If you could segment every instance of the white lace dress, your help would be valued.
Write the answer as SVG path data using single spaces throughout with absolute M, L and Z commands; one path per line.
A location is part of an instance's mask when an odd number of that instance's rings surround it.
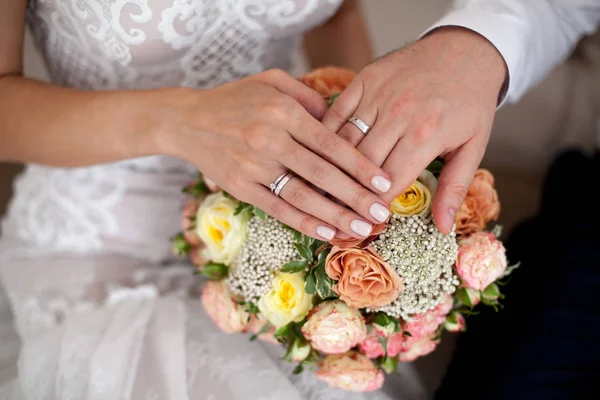
M 15 183 L 15 194 L 3 223 L 0 244 L 0 275 L 15 318 L 10 327 L 1 303 L 0 340 L 0 398 L 47 400 L 182 400 L 193 399 L 254 400 L 420 398 L 424 396 L 412 365 L 401 365 L 398 378 L 389 379 L 388 393 L 350 394 L 327 388 L 307 373 L 293 377 L 291 367 L 278 360 L 279 348 L 269 344 L 250 342 L 244 335 L 227 335 L 218 331 L 199 305 L 197 282 L 189 267 L 170 257 L 169 238 L 178 230 L 183 200 L 179 190 L 194 174 L 194 168 L 178 160 L 158 156 L 87 168 L 66 169 L 29 165 Z M 28 9 L 28 21 L 55 84 L 89 90 L 140 89 L 169 86 L 209 88 L 275 67 L 288 70 L 302 33 L 332 16 L 342 0 L 31 0 Z M 23 345 L 15 365 L 17 342 Z M 19 337 L 11 332 L 13 322 Z

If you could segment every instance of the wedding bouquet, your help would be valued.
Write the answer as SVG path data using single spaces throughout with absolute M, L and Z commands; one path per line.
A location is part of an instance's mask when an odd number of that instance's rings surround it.
M 442 331 L 458 332 L 465 329 L 465 319 L 479 303 L 497 308 L 501 306 L 501 282 L 515 267 L 508 267 L 504 247 L 498 239 L 499 229 L 486 231 L 489 222 L 498 218 L 500 207 L 491 172 L 479 170 L 457 215 L 455 231 L 448 235 L 441 234 L 432 220 L 431 205 L 443 163 L 435 160 L 404 193 L 392 202 L 390 222 L 375 226 L 368 239 L 324 242 L 310 238 L 280 223 L 255 207 L 237 200 L 207 179 L 199 179 L 184 189 L 191 197 L 184 209 L 183 232 L 174 239 L 174 247 L 178 254 L 190 257 L 201 275 L 208 279 L 202 294 L 202 304 L 216 325 L 226 333 L 251 332 L 250 340 L 261 339 L 286 346 L 285 359 L 297 363 L 296 372 L 313 367 L 318 378 L 337 388 L 354 391 L 371 391 L 382 387 L 385 373 L 394 373 L 398 362 L 410 362 L 433 351 L 439 343 Z M 354 77 L 353 72 L 331 67 L 314 71 L 300 80 L 333 101 Z

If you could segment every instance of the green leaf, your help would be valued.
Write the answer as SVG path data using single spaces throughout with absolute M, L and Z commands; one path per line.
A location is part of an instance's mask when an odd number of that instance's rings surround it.
M 295 242 L 297 243 L 293 243 L 293 244 L 298 251 L 301 256 L 309 262 L 312 262 L 314 257 L 312 252 L 309 247 L 302 243 L 301 243 Z
M 315 281 L 314 276 L 313 274 L 309 274 L 305 282 L 305 292 L 312 295 L 316 293 L 316 285 Z
M 381 364 L 381 368 L 388 374 L 391 374 L 397 370 L 397 365 L 398 361 L 396 357 L 387 357 L 386 355 L 386 357 Z
M 383 337 L 379 336 L 377 336 L 378 341 L 381 345 L 383 348 L 385 352 L 385 357 L 389 356 L 388 355 L 387 346 L 387 339 Z
M 250 337 L 250 341 L 254 341 L 261 335 L 270 331 L 271 326 L 269 323 L 265 323 L 261 329 L 255 334 L 254 334 Z
M 373 323 L 374 323 L 382 327 L 385 327 L 395 322 L 393 318 L 388 315 L 384 313 L 380 313 L 373 319 Z
M 228 274 L 229 269 L 225 264 L 215 263 L 209 263 L 205 265 L 201 268 L 202 274 L 211 280 L 221 280 L 225 278 Z
M 250 301 L 246 303 L 247 308 L 246 311 L 251 314 L 256 315 L 260 312 L 260 311 L 257 305 Z
M 502 235 L 503 227 L 503 226 L 498 224 L 496 225 L 495 225 L 491 232 L 496 238 L 498 238 Z
M 520 267 L 521 263 L 519 262 L 511 266 L 507 267 L 502 277 L 505 277 L 509 275 L 515 270 Z
M 172 240 L 173 247 L 177 253 L 178 256 L 183 257 L 188 255 L 191 250 L 192 246 L 188 243 L 187 242 L 183 233 L 179 233 L 181 234 L 176 235 Z
M 282 228 L 289 231 L 296 232 L 295 229 L 285 224 L 281 224 Z
M 305 270 L 308 265 L 307 261 L 302 260 L 299 260 L 295 261 L 291 261 L 286 264 L 281 268 L 280 272 L 285 273 L 295 273 L 300 272 Z
M 229 199 L 236 200 L 237 200 L 236 198 L 227 192 L 226 191 L 222 191 L 223 196 Z
M 331 96 L 330 97 L 328 101 L 328 106 L 331 107 L 339 96 L 340 96 L 340 93 L 336 93 Z
M 412 334 L 408 331 L 403 331 L 403 335 L 405 336 L 412 337 Z
M 291 324 L 289 324 L 279 328 L 275 331 L 274 335 L 279 341 L 279 338 L 286 339 L 287 339 L 291 331 Z
M 310 248 L 310 247 L 315 241 L 315 239 L 311 237 L 306 235 L 302 235 L 302 243 L 306 245 L 306 246 Z
M 494 283 L 492 283 L 485 288 L 482 293 L 482 297 L 487 300 L 496 300 L 500 297 L 501 293 L 499 287 Z
M 438 157 L 430 163 L 427 169 L 429 171 L 438 179 L 444 166 L 444 161 L 440 158 Z
M 300 364 L 293 370 L 293 374 L 297 374 L 295 375 L 302 373 L 304 369 L 302 364 Z
M 267 214 L 263 211 L 260 209 L 256 207 L 254 207 L 253 212 L 254 210 L 254 215 L 263 220 L 264 220 L 267 218 Z
M 182 189 L 182 192 L 190 195 L 196 198 L 200 197 L 202 195 L 210 192 L 206 185 L 203 181 L 200 181 Z
M 294 231 L 293 237 L 293 241 L 299 243 L 301 243 L 303 234 L 302 233 L 298 231 Z
M 253 206 L 251 205 L 240 201 L 234 212 L 234 215 L 238 215 L 242 213 L 243 212 L 247 211 Z

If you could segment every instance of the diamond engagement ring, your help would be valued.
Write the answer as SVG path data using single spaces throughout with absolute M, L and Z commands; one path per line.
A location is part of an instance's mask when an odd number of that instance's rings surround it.
M 354 115 L 348 119 L 348 122 L 352 124 L 356 127 L 365 135 L 369 132 L 370 128 L 368 124 L 356 115 Z
M 294 174 L 290 171 L 288 171 L 277 178 L 274 182 L 269 185 L 269 187 L 272 193 L 279 197 L 281 192 L 285 186 L 294 176 Z

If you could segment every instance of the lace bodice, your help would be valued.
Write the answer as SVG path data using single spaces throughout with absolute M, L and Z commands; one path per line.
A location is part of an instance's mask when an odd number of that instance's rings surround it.
M 272 68 L 289 70 L 302 33 L 329 18 L 343 0 L 29 0 L 27 18 L 37 45 L 44 57 L 52 80 L 57 84 L 87 90 L 145 89 L 170 86 L 183 86 L 206 89 Z M 162 155 L 89 168 L 63 169 L 30 165 L 16 182 L 14 197 L 3 225 L 2 253 L 74 251 L 85 252 L 109 249 L 153 260 L 161 260 L 169 255 L 168 238 L 179 229 L 179 215 L 182 199 L 179 190 L 195 172 L 194 167 Z

